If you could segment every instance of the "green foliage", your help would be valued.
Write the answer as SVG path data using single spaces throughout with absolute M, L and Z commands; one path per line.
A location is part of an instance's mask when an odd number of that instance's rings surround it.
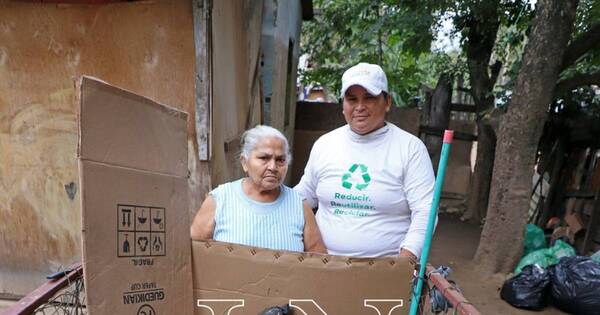
M 575 89 L 556 99 L 552 106 L 552 108 L 555 113 L 559 113 L 565 116 L 576 117 L 580 114 L 584 114 L 589 117 L 593 118 L 600 119 L 600 96 L 591 86 L 583 86 Z
M 600 1 L 596 0 L 581 0 L 577 8 L 577 12 L 575 26 L 574 37 L 575 37 L 589 30 L 592 25 L 600 22 Z
M 498 105 L 503 106 L 509 102 L 521 64 L 521 60 L 526 42 L 530 25 L 534 15 L 533 7 L 524 7 L 524 11 L 520 13 L 514 24 L 506 26 L 500 29 L 495 49 L 495 53 L 504 64 L 505 69 L 502 80 L 495 86 L 494 90 Z M 577 111 L 583 110 L 595 115 L 599 96 L 595 95 L 589 87 L 583 87 L 559 96 L 557 100 L 559 108 Z M 574 26 L 573 39 L 589 30 L 593 24 L 600 23 L 600 1 L 594 0 L 581 0 L 577 8 L 576 21 Z M 600 71 L 600 50 L 597 48 L 588 52 L 574 65 L 566 69 L 560 74 L 559 81 L 569 79 L 579 75 Z M 588 105 L 590 106 L 584 109 Z
M 392 97 L 397 105 L 407 105 L 415 94 L 422 80 L 427 81 L 427 74 L 424 70 L 423 61 L 430 61 L 437 56 L 427 56 L 433 36 L 432 31 L 436 21 L 430 7 L 423 5 L 418 1 L 381 1 L 359 0 L 352 1 L 330 0 L 319 0 L 314 2 L 316 14 L 314 21 L 304 23 L 302 33 L 302 53 L 310 54 L 312 67 L 300 73 L 304 84 L 319 84 L 334 92 L 340 90 L 341 76 L 347 68 L 360 62 L 379 63 L 387 74 Z
M 455 77 L 467 73 L 467 61 L 464 55 L 459 52 L 449 52 L 447 53 L 438 51 L 434 51 L 427 54 L 422 54 L 419 60 L 420 69 L 426 74 L 422 79 L 422 82 L 431 87 L 434 87 L 437 83 L 440 74 L 445 73 Z
M 498 61 L 502 63 L 502 71 L 491 92 L 495 96 L 496 106 L 503 107 L 510 99 L 521 64 L 521 60 L 535 11 L 529 0 L 463 0 L 459 1 L 441 0 L 352 0 L 314 0 L 315 20 L 303 23 L 301 52 L 310 55 L 310 67 L 300 73 L 303 83 L 320 85 L 335 94 L 340 90 L 341 76 L 346 69 L 360 61 L 380 64 L 388 76 L 391 93 L 395 104 L 402 106 L 411 104 L 422 83 L 434 87 L 441 72 L 465 76 L 465 85 L 469 87 L 469 80 L 465 45 L 471 30 L 477 29 L 480 34 L 496 34 L 491 63 Z M 462 40 L 462 51 L 454 53 L 431 51 L 430 46 L 444 19 L 451 19 L 454 29 L 444 36 L 459 36 Z M 600 0 L 581 0 L 578 8 L 574 36 L 581 34 L 600 21 Z M 588 53 L 574 66 L 561 73 L 561 80 L 581 74 L 600 70 L 600 49 Z M 581 92 L 575 96 L 566 96 L 573 101 L 592 94 Z M 497 33 L 493 32 L 495 22 L 498 27 Z M 592 97 L 587 102 L 593 104 L 596 100 Z
M 584 114 L 590 117 L 600 118 L 600 94 L 589 86 L 582 86 L 558 96 L 553 105 L 555 111 L 568 116 L 574 116 L 580 114 Z M 594 0 L 582 0 L 578 6 L 575 25 L 575 29 L 573 33 L 573 39 L 575 39 L 591 29 L 592 25 L 600 23 L 600 1 Z M 559 82 L 569 80 L 582 75 L 600 72 L 600 50 L 598 44 L 596 47 L 585 54 L 573 65 L 564 70 L 560 75 Z

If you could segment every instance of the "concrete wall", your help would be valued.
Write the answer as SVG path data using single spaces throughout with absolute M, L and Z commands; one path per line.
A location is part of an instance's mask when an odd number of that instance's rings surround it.
M 197 160 L 194 122 L 194 42 L 191 1 L 158 0 L 100 5 L 65 5 L 13 2 L 0 2 L 0 219 L 0 294 L 25 294 L 45 280 L 42 275 L 80 259 L 80 239 L 81 223 L 76 155 L 77 139 L 76 113 L 78 105 L 76 83 L 82 74 L 90 75 L 190 113 L 189 136 L 191 188 L 197 197 L 207 190 L 208 180 L 202 174 L 208 174 L 208 165 Z

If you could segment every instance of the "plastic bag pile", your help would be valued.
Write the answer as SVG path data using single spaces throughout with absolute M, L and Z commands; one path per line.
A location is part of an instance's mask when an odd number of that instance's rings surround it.
M 540 242 L 539 231 L 528 226 L 525 245 L 526 254 L 521 260 L 515 270 L 516 275 L 506 281 L 501 289 L 500 297 L 512 305 L 519 308 L 534 310 L 541 310 L 550 303 L 563 311 L 573 314 L 590 315 L 600 315 L 600 265 L 594 257 L 575 256 L 575 250 L 568 244 L 559 240 L 551 248 L 545 248 L 545 242 Z

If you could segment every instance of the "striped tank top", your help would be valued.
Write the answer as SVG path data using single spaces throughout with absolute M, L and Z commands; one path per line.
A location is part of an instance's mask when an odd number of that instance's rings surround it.
M 303 252 L 304 248 L 303 237 L 304 224 L 303 201 L 299 194 L 285 185 L 281 185 L 281 193 L 275 201 L 266 203 L 252 200 L 242 191 L 242 179 L 221 185 L 210 193 L 216 202 L 214 240 L 278 250 L 285 250 Z

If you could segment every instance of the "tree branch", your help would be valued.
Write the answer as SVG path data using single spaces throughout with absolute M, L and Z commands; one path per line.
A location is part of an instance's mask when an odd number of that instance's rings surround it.
M 498 9 L 499 0 L 494 0 L 483 3 L 476 2 L 470 8 L 472 12 L 467 14 L 465 27 L 468 28 L 465 50 L 467 57 L 467 65 L 469 70 L 470 82 L 470 92 L 477 107 L 478 111 L 482 111 L 493 106 L 493 97 L 490 92 L 492 91 L 494 84 L 490 77 L 495 74 L 492 66 L 489 74 L 490 66 L 490 60 L 500 24 Z
M 580 35 L 575 39 L 571 43 L 567 48 L 563 60 L 561 71 L 567 68 L 573 64 L 581 57 L 590 50 L 596 47 L 600 47 L 600 23 L 596 23 L 586 32 Z
M 560 96 L 569 91 L 581 86 L 595 84 L 600 85 L 600 71 L 591 73 L 579 74 L 567 79 L 562 80 L 558 82 L 555 88 L 555 96 Z

